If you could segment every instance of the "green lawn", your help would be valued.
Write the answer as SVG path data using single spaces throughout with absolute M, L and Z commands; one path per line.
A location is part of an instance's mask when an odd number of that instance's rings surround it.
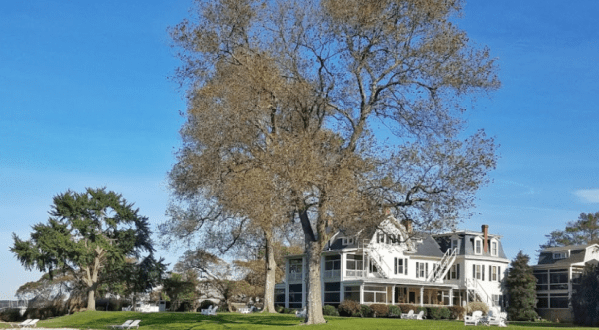
M 38 327 L 57 328 L 66 327 L 84 329 L 106 329 L 107 325 L 121 324 L 128 319 L 142 319 L 139 330 L 159 330 L 232 329 L 287 329 L 299 325 L 301 321 L 292 315 L 280 314 L 274 315 L 252 314 L 220 313 L 216 316 L 204 316 L 198 313 L 153 313 L 145 314 L 134 312 L 84 312 L 38 322 Z M 360 318 L 326 317 L 328 324 L 313 326 L 307 328 L 350 330 L 355 329 L 452 329 L 472 329 L 472 326 L 464 327 L 463 322 L 453 321 L 442 321 L 426 320 L 422 321 L 380 318 Z M 548 330 L 552 328 L 566 328 L 575 329 L 570 324 L 513 322 L 507 327 L 513 329 L 523 329 L 528 330 L 539 329 Z M 7 324 L 1 324 L 0 328 L 6 328 Z

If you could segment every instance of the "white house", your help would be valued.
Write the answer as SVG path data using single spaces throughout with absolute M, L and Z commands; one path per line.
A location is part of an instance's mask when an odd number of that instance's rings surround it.
M 375 229 L 363 231 L 356 236 L 345 236 L 341 233 L 335 234 L 323 249 L 321 263 L 322 269 L 321 276 L 323 304 L 338 305 L 344 300 L 351 299 L 363 304 L 380 303 L 388 304 L 409 303 L 422 306 L 453 305 L 464 305 L 469 301 L 484 301 L 490 306 L 504 307 L 505 290 L 501 284 L 509 262 L 503 251 L 500 236 L 489 234 L 487 225 L 482 225 L 482 231 L 454 231 L 442 234 L 421 236 L 412 233 L 410 222 L 406 222 L 405 227 L 392 217 L 388 217 Z M 293 255 L 286 258 L 286 280 L 276 285 L 276 304 L 290 308 L 302 308 L 306 303 L 306 255 Z
M 570 299 L 586 264 L 591 263 L 597 264 L 599 261 L 599 244 L 592 244 L 586 245 L 555 247 L 547 248 L 541 251 L 539 255 L 538 264 L 533 267 L 533 273 L 537 279 L 537 312 L 542 318 L 555 320 L 556 319 L 563 321 L 572 321 L 573 317 L 571 311 Z

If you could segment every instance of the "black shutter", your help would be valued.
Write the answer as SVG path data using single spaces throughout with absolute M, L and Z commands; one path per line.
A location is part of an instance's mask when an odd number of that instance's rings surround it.
M 484 265 L 481 266 L 482 270 L 482 281 L 486 280 L 485 279 L 485 269 Z
M 428 278 L 429 273 L 429 269 L 428 268 L 429 264 L 427 261 L 425 268 L 425 278 Z
M 502 267 L 498 266 L 498 270 L 497 279 L 499 281 L 501 281 L 500 274 L 501 276 L 501 268 Z
M 473 265 L 473 278 L 476 278 L 476 265 Z
M 408 275 L 408 260 L 406 257 L 404 260 L 404 274 L 407 275 Z
M 419 278 L 419 262 L 416 262 L 416 278 Z
M 492 281 L 493 279 L 492 267 L 493 266 L 489 265 L 489 273 L 488 271 L 489 277 L 489 281 Z
M 396 257 L 394 258 L 395 268 L 395 273 L 397 276 L 398 272 L 398 258 Z

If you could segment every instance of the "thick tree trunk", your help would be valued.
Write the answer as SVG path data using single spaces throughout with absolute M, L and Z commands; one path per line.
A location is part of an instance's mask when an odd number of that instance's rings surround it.
M 273 242 L 272 233 L 265 231 L 266 245 L 266 258 L 265 262 L 266 272 L 265 286 L 264 299 L 264 307 L 263 312 L 270 313 L 276 313 L 274 304 L 275 298 L 274 291 L 275 293 L 276 269 L 277 265 L 275 259 Z
M 95 289 L 92 287 L 91 286 L 88 290 L 87 310 L 90 311 L 95 311 L 96 306 L 95 301 Z
M 320 243 L 316 241 L 308 242 L 307 256 L 308 254 L 308 279 L 306 284 L 307 288 L 307 310 L 305 322 L 307 324 L 318 324 L 327 323 L 323 316 L 322 309 L 321 284 L 321 255 L 322 249 Z

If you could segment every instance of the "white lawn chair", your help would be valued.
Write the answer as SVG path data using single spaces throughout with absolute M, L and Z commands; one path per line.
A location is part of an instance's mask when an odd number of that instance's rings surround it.
M 243 308 L 238 308 L 238 312 L 242 314 L 248 314 L 252 312 L 251 308 L 247 307 L 241 307 Z
M 466 315 L 464 318 L 464 325 L 474 325 L 476 326 L 481 321 L 482 315 L 482 311 L 474 311 L 471 316 Z
M 307 310 L 306 312 L 306 307 L 305 307 L 301 310 L 299 310 L 295 311 L 295 316 L 299 318 L 305 318 L 306 316 Z
M 31 319 L 26 319 L 26 320 L 21 322 L 21 323 L 16 324 L 12 324 L 13 329 L 15 327 L 23 327 L 30 323 L 33 320 Z
M 493 309 L 492 308 L 489 312 L 487 317 L 483 318 L 485 324 L 488 325 L 496 325 L 502 327 L 506 327 L 507 315 L 505 312 L 501 313 Z
M 402 313 L 401 316 L 402 319 L 412 319 L 413 315 L 414 315 L 414 311 L 410 309 L 408 313 Z
M 210 316 L 213 315 L 217 315 L 216 313 L 218 309 L 218 306 L 211 306 L 207 309 L 204 309 L 200 312 L 204 315 Z
M 41 321 L 39 320 L 41 319 L 34 319 L 32 320 L 28 323 L 24 325 L 19 326 L 22 328 L 31 328 L 36 327 L 37 322 Z
M 419 320 L 423 320 L 425 318 L 424 313 L 424 311 L 420 311 L 420 312 L 412 317 L 414 319 Z
M 134 320 L 128 320 L 123 323 L 124 324 L 118 325 L 108 325 L 107 327 L 115 329 L 123 329 L 125 327 L 130 325 L 133 321 Z
M 134 328 L 134 327 L 138 329 L 139 327 L 139 323 L 142 321 L 140 320 L 136 320 L 134 321 L 130 324 L 124 327 L 121 328 L 124 329 L 130 329 Z
M 210 305 L 208 309 L 203 309 L 201 310 L 201 314 L 206 315 L 210 315 L 208 314 L 212 311 L 213 305 Z

